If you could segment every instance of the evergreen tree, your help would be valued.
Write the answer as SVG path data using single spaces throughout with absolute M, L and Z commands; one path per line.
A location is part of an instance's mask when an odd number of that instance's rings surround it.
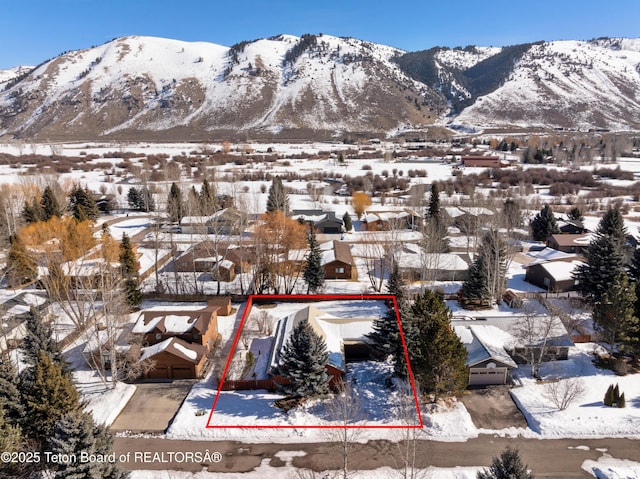
M 79 395 L 68 374 L 66 374 L 60 366 L 53 362 L 47 354 L 42 351 L 33 369 L 33 380 L 22 389 L 23 403 L 27 412 L 22 428 L 26 435 L 41 445 L 45 445 L 48 438 L 53 435 L 56 422 L 65 414 L 80 409 Z
M 93 435 L 95 441 L 94 445 L 96 453 L 103 456 L 108 455 L 113 453 L 113 437 L 107 428 L 102 425 L 95 425 Z M 104 463 L 100 465 L 101 468 L 99 477 L 106 479 L 125 479 L 129 477 L 129 473 L 120 469 L 116 464 Z
M 585 255 L 586 262 L 578 266 L 574 272 L 574 277 L 577 281 L 576 288 L 584 297 L 588 299 L 594 304 L 600 302 L 605 292 L 619 274 L 625 271 L 625 262 L 624 253 L 619 242 L 609 235 L 597 235 L 595 239 L 590 243 Z
M 594 326 L 608 345 L 611 352 L 614 352 L 616 343 L 620 340 L 622 349 L 636 350 L 638 346 L 636 342 L 640 334 L 640 320 L 634 314 L 636 298 L 635 289 L 629 285 L 626 273 L 622 272 L 613 279 L 599 302 L 595 304 L 593 311 Z
M 628 267 L 628 275 L 630 280 L 636 282 L 640 280 L 640 248 L 636 248 L 633 253 L 630 264 Z
M 63 414 L 53 425 L 53 434 L 48 441 L 48 450 L 55 454 L 71 455 L 76 454 L 78 458 L 81 453 L 95 454 L 95 440 L 93 436 L 94 429 L 93 420 L 90 414 L 77 409 Z M 54 477 L 63 479 L 70 478 L 92 478 L 103 477 L 99 475 L 100 463 L 92 461 L 73 461 L 69 463 L 56 463 L 51 466 L 55 473 Z
M 123 277 L 137 276 L 139 269 L 138 261 L 135 255 L 131 241 L 129 237 L 126 233 L 123 233 L 121 242 L 119 248 L 119 260 L 121 267 L 121 272 Z
M 133 247 L 129 238 L 125 233 L 122 238 L 119 249 L 120 249 L 119 258 L 122 278 L 124 279 L 124 289 L 126 294 L 127 302 L 130 306 L 135 307 L 139 306 L 142 301 L 142 293 L 140 289 L 138 274 L 139 270 L 138 262 L 134 252 Z
M 130 208 L 136 210 L 140 210 L 142 202 L 141 198 L 141 194 L 137 187 L 130 187 L 127 194 L 127 200 Z
M 16 288 L 34 281 L 38 276 L 38 271 L 37 264 L 18 236 L 9 237 L 10 245 L 6 260 L 6 274 L 8 286 L 12 288 Z
M 388 281 L 386 285 L 386 289 L 389 294 L 396 297 L 396 302 L 400 308 L 404 302 L 405 298 L 405 289 L 406 285 L 398 266 L 397 261 L 393 261 L 391 268 L 391 272 Z
M 468 309 L 481 309 L 491 307 L 492 296 L 488 282 L 488 269 L 485 255 L 478 254 L 474 262 L 468 269 L 466 279 L 463 283 L 458 293 L 458 301 L 463 308 Z
M 581 223 L 585 220 L 584 219 L 583 213 L 580 207 L 576 206 L 572 207 L 567 213 L 567 218 L 572 221 L 577 221 Z
M 342 218 L 343 219 L 344 227 L 346 232 L 350 232 L 353 228 L 353 226 L 351 218 L 348 212 L 345 212 Z
M 316 293 L 324 286 L 324 271 L 322 267 L 322 259 L 320 247 L 316 237 L 315 231 L 313 225 L 309 223 L 309 227 L 307 236 L 309 252 L 307 256 L 303 277 L 307 285 L 307 293 Z
M 86 220 L 95 221 L 99 216 L 100 212 L 94 197 L 87 189 L 82 187 L 79 185 L 74 185 L 69 195 L 69 209 L 76 220 L 81 222 Z
M 289 199 L 280 177 L 276 176 L 273 180 L 268 192 L 267 205 L 267 212 L 282 211 L 286 216 L 289 211 Z
M 40 203 L 36 198 L 33 198 L 31 202 L 25 201 L 22 212 L 22 215 L 26 223 L 34 223 L 38 221 L 42 221 L 44 218 L 44 212 Z
M 0 354 L 0 410 L 3 414 L 4 422 L 15 426 L 19 425 L 24 418 L 24 408 L 21 401 L 20 391 L 16 384 L 17 372 L 7 352 L 5 352 Z
M 88 413 L 76 409 L 64 415 L 56 422 L 53 436 L 49 441 L 49 450 L 56 454 L 75 454 L 79 456 L 83 451 L 89 455 L 95 454 L 101 456 L 105 456 L 113 453 L 113 445 L 111 436 L 103 426 L 95 426 L 92 416 Z M 96 461 L 84 462 L 78 461 L 67 464 L 55 464 L 53 468 L 55 472 L 55 477 L 64 478 L 125 478 L 129 475 L 119 470 L 115 463 L 104 463 Z
M 430 198 L 428 207 L 427 216 L 427 220 L 435 221 L 437 222 L 441 220 L 440 201 L 440 193 L 439 188 L 437 182 L 433 182 L 431 186 Z
M 613 407 L 614 401 L 614 389 L 613 384 L 611 384 L 605 393 L 603 401 L 604 405 L 609 407 Z
M 553 234 L 560 233 L 556 219 L 550 206 L 547 203 L 538 214 L 534 218 L 531 222 L 530 225 L 532 232 L 533 239 L 536 241 L 546 241 L 547 238 Z
M 200 209 L 202 215 L 207 216 L 212 215 L 216 210 L 216 197 L 215 193 L 210 186 L 206 178 L 204 178 L 202 184 L 199 197 Z
M 399 332 L 397 316 L 395 309 L 389 309 L 383 316 L 373 320 L 372 328 L 372 332 L 366 336 L 370 341 L 370 346 L 373 352 L 373 356 L 381 360 L 386 360 L 389 355 L 399 353 L 398 342 L 401 342 Z M 402 354 L 405 354 L 402 349 Z
M 324 340 L 315 332 L 307 319 L 303 319 L 294 327 L 288 340 L 282 351 L 278 367 L 279 374 L 290 381 L 290 384 L 281 386 L 282 391 L 286 394 L 301 397 L 323 396 L 329 392 L 329 383 L 330 377 L 326 370 L 329 357 Z
M 414 377 L 424 392 L 434 394 L 436 397 L 444 393 L 457 393 L 466 387 L 468 379 L 468 370 L 466 366 L 467 351 L 463 344 L 451 327 L 451 312 L 442 299 L 434 291 L 427 290 L 415 298 L 414 302 L 402 316 L 402 325 L 408 354 Z M 401 343 L 396 345 L 395 361 L 394 368 L 396 373 L 403 377 L 407 376 L 406 360 Z
M 169 221 L 173 223 L 179 223 L 183 217 L 184 211 L 184 207 L 182 195 L 180 188 L 176 183 L 172 183 L 167 200 L 167 212 L 169 217 Z
M 26 334 L 20 345 L 22 360 L 26 367 L 21 372 L 21 379 L 27 379 L 27 383 L 32 376 L 33 370 L 43 353 L 49 358 L 67 374 L 69 371 L 69 365 L 64 358 L 61 350 L 57 342 L 54 338 L 51 326 L 43 321 L 40 313 L 32 306 L 26 320 Z
M 42 211 L 43 215 L 42 218 L 45 222 L 53 217 L 58 217 L 62 216 L 62 209 L 56 195 L 53 190 L 50 186 L 46 186 L 43 192 L 40 204 L 41 204 Z
M 8 453 L 12 453 L 19 452 L 24 449 L 23 436 L 20 427 L 7 420 L 5 411 L 0 407 L 0 451 Z M 30 477 L 25 471 L 27 465 L 18 462 L 12 463 L 4 460 L 0 468 L 0 478 L 11 478 Z
M 500 457 L 494 457 L 492 464 L 489 468 L 477 473 L 477 479 L 533 479 L 534 477 L 528 470 L 528 466 L 523 463 L 518 450 L 507 447 L 500 455 Z
M 610 207 L 605 213 L 601 219 L 596 230 L 596 235 L 608 236 L 614 239 L 622 248 L 625 245 L 627 232 L 622 214 L 619 208 L 617 207 Z

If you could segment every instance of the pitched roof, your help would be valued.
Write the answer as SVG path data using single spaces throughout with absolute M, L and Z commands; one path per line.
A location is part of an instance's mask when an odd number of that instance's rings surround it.
M 474 327 L 466 326 L 454 326 L 454 330 L 465 346 L 468 354 L 466 362 L 466 366 L 473 366 L 488 360 L 499 362 L 508 367 L 515 368 L 518 366 L 504 349 L 489 339 L 496 334 L 495 327 L 491 326 L 480 326 Z
M 192 344 L 178 338 L 172 337 L 154 345 L 142 348 L 141 360 L 150 359 L 163 352 L 166 352 L 194 364 L 198 364 L 207 352 L 206 348 L 197 344 Z
M 335 240 L 332 243 L 332 249 L 324 249 L 321 254 L 321 263 L 323 266 L 332 262 L 337 261 L 349 265 L 353 265 L 353 258 L 349 244 Z
M 146 334 L 156 331 L 166 334 L 185 334 L 194 330 L 201 334 L 205 332 L 209 326 L 210 314 L 218 309 L 217 305 L 198 310 L 182 310 L 150 309 L 141 312 L 135 325 L 132 332 L 138 334 Z

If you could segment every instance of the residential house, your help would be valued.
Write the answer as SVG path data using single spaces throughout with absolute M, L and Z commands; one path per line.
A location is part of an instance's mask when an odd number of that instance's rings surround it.
M 370 209 L 364 212 L 362 219 L 366 231 L 387 231 L 399 229 L 409 229 L 414 230 L 420 225 L 421 217 L 418 213 L 411 209 L 407 208 L 403 208 L 399 210 L 391 210 L 383 211 Z
M 207 357 L 208 349 L 200 344 L 190 343 L 176 337 L 170 337 L 158 343 L 142 348 L 141 361 L 153 361 L 153 367 L 149 372 L 145 373 L 145 378 L 150 379 L 193 379 L 202 377 Z
M 349 244 L 335 240 L 319 245 L 322 251 L 321 256 L 321 263 L 324 273 L 325 279 L 354 279 L 356 276 L 356 271 L 355 264 Z
M 561 320 L 557 317 L 550 317 L 546 315 L 541 315 L 533 317 L 512 315 L 508 316 L 486 316 L 474 318 L 462 317 L 452 317 L 452 325 L 456 328 L 462 326 L 472 328 L 477 337 L 481 338 L 483 345 L 491 347 L 502 347 L 517 364 L 527 364 L 531 355 L 539 356 L 544 348 L 543 361 L 560 360 L 567 360 L 570 346 L 571 348 L 574 344 Z M 530 343 L 525 342 L 519 337 L 518 330 L 523 328 L 523 322 L 531 320 L 541 323 L 551 320 L 551 328 L 546 338 L 542 337 Z M 477 328 L 490 326 L 494 328 L 482 330 Z
M 554 234 L 549 237 L 546 242 L 547 246 L 556 250 L 568 253 L 584 254 L 588 248 L 590 243 L 593 238 L 593 234 L 589 233 L 584 233 L 582 234 Z
M 334 211 L 312 210 L 294 210 L 292 213 L 292 218 L 294 219 L 303 221 L 307 223 L 313 223 L 316 232 L 322 234 L 342 234 L 344 227 L 344 223 L 341 218 L 337 218 Z
M 391 260 L 397 264 L 399 273 L 407 281 L 411 282 L 425 279 L 425 275 L 430 279 L 438 281 L 460 281 L 465 279 L 469 266 L 459 254 L 445 253 L 426 253 L 424 249 L 416 244 L 410 243 L 406 243 L 391 252 L 390 256 Z
M 207 307 L 197 310 L 171 309 L 164 307 L 154 307 L 141 312 L 132 332 L 136 334 L 142 335 L 146 344 L 153 345 L 171 338 L 179 338 L 189 343 L 199 345 L 211 349 L 218 339 L 217 312 L 219 306 L 209 305 Z
M 481 167 L 498 168 L 504 166 L 508 166 L 507 162 L 503 164 L 498 156 L 473 156 L 462 156 L 461 159 L 463 166 L 468 167 Z
M 561 234 L 584 234 L 588 232 L 588 231 L 580 220 L 573 220 L 565 219 L 559 218 L 561 219 L 557 219 L 557 225 L 559 230 Z
M 535 261 L 526 266 L 525 281 L 542 288 L 550 292 L 564 292 L 573 291 L 576 285 L 576 281 L 573 276 L 578 266 L 585 263 L 581 261 L 575 259 L 567 261 L 558 260 L 556 261 Z
M 227 260 L 232 264 L 233 276 L 237 274 L 249 272 L 253 261 L 255 261 L 255 247 L 247 245 L 239 245 L 224 243 L 215 243 L 211 241 L 205 241 L 196 244 L 180 255 L 174 262 L 174 267 L 177 272 L 213 272 L 217 263 Z M 231 267 L 230 263 L 225 263 L 225 267 Z
M 223 235 L 240 234 L 240 226 L 242 223 L 242 214 L 236 207 L 230 207 L 219 210 L 208 216 L 184 216 L 180 222 L 181 229 L 183 234 L 218 234 Z
M 272 349 L 270 355 L 268 372 L 275 381 L 281 383 L 286 383 L 286 379 L 279 375 L 278 370 L 282 350 L 287 343 L 294 327 L 304 320 L 308 320 L 313 329 L 325 342 L 329 356 L 328 362 L 325 366 L 331 377 L 330 385 L 334 385 L 342 379 L 346 371 L 346 363 L 352 350 L 360 357 L 362 346 L 366 347 L 366 335 L 372 331 L 373 320 L 369 318 L 341 318 L 330 316 L 325 312 L 313 306 L 307 306 L 279 320 L 276 325 Z
M 512 370 L 518 366 L 503 347 L 494 344 L 490 337 L 495 336 L 494 326 L 470 326 L 460 325 L 453 328 L 467 350 L 467 357 L 466 364 L 469 369 L 468 386 L 475 386 L 501 385 L 510 383 Z

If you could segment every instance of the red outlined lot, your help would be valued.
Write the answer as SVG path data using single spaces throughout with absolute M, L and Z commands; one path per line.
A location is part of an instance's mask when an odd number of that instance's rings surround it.
M 389 295 L 251 295 L 248 299 L 239 327 L 236 332 L 230 353 L 225 366 L 209 416 L 206 427 L 211 428 L 273 429 L 319 429 L 342 428 L 371 429 L 420 429 L 424 426 L 413 375 L 409 359 L 403 330 L 399 313 L 397 319 L 408 371 L 408 377 L 412 390 L 417 416 L 417 423 L 405 425 L 378 425 L 374 424 L 360 425 L 285 425 L 257 425 L 253 424 L 215 425 L 215 410 L 222 391 L 223 384 L 226 377 L 246 320 L 250 313 L 253 303 L 278 302 L 294 302 L 315 303 L 325 301 L 385 300 L 392 303 L 396 313 L 398 310 L 395 296 Z

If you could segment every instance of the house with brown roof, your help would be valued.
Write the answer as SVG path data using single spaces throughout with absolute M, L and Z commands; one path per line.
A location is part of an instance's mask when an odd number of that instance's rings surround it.
M 349 244 L 335 240 L 321 245 L 321 263 L 324 273 L 325 279 L 354 279 L 355 271 L 355 265 Z
M 153 345 L 142 348 L 141 361 L 153 361 L 154 367 L 149 372 L 145 373 L 145 379 L 193 379 L 202 377 L 208 352 L 207 348 L 198 344 L 189 343 L 176 337 L 172 337 Z
M 567 253 L 584 254 L 588 248 L 593 236 L 590 232 L 585 234 L 552 234 L 547 240 L 547 246 L 556 250 Z
M 209 305 L 203 309 L 197 310 L 169 309 L 165 307 L 150 308 L 141 312 L 132 332 L 134 334 L 142 335 L 145 343 L 151 346 L 171 338 L 178 338 L 191 344 L 196 344 L 210 350 L 218 339 L 218 334 L 217 316 L 218 306 Z
M 498 156 L 462 156 L 461 160 L 464 167 L 483 167 L 498 168 L 507 165 L 503 165 Z

